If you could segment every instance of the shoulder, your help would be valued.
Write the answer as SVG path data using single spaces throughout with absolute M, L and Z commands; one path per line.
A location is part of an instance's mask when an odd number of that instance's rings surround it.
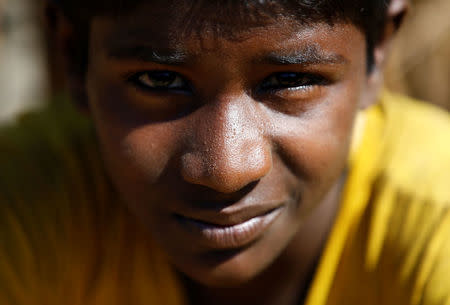
M 64 102 L 59 105 L 51 105 L 42 110 L 28 113 L 19 117 L 15 123 L 0 128 L 0 182 L 5 190 L 14 191 L 18 186 L 23 194 L 26 186 L 37 190 L 50 182 L 62 181 L 57 176 L 68 170 L 67 162 L 82 158 L 82 149 L 87 149 L 89 133 L 88 123 Z
M 44 288 L 50 275 L 62 270 L 58 264 L 64 261 L 69 254 L 70 244 L 77 245 L 83 228 L 93 228 L 94 224 L 90 223 L 93 213 L 86 212 L 86 207 L 93 206 L 94 199 L 100 197 L 106 188 L 104 180 L 97 178 L 101 176 L 90 124 L 67 105 L 53 105 L 45 109 L 24 115 L 14 123 L 0 128 L 0 258 L 0 301 L 8 294 L 19 304 L 35 304 L 32 300 L 18 300 L 26 295 L 33 296 L 40 292 L 31 290 Z M 72 226 L 79 226 L 76 231 Z
M 381 102 L 381 108 L 385 117 L 385 127 L 380 143 L 383 147 L 379 162 L 378 173 L 372 194 L 370 220 L 368 258 L 369 265 L 385 268 L 384 274 L 391 276 L 390 281 L 394 281 L 410 293 L 410 304 L 449 304 L 450 300 L 450 264 L 448 260 L 450 256 L 450 115 L 437 107 L 405 97 L 386 93 Z
M 62 217 L 70 217 L 84 210 L 89 210 L 93 213 L 111 198 L 111 188 L 106 177 L 96 142 L 94 130 L 88 118 L 80 114 L 67 102 L 49 106 L 41 110 L 23 115 L 12 125 L 0 127 L 0 226 L 4 226 L 6 222 L 1 219 L 1 215 L 11 215 L 24 225 L 41 225 L 49 227 L 58 223 Z
M 431 201 L 450 205 L 450 114 L 433 105 L 401 96 L 385 93 L 382 102 L 382 108 L 385 113 L 384 147 L 380 159 L 380 171 L 388 180 L 392 184 L 404 191 L 427 197 Z
M 117 195 L 106 177 L 92 125 L 88 119 L 79 114 L 68 105 L 52 105 L 41 111 L 25 115 L 15 124 L 0 129 L 0 303 L 5 305 L 16 304 L 27 305 L 36 304 L 42 301 L 46 304 L 63 304 L 68 300 L 80 300 L 80 303 L 116 304 L 148 302 L 152 304 L 179 303 L 180 296 L 175 278 L 161 251 L 154 245 L 149 235 L 135 220 L 120 203 Z M 123 285 L 124 281 L 134 285 Z
M 0 202 L 13 201 L 23 201 L 30 205 L 42 200 L 47 203 L 52 201 L 49 197 L 59 197 L 57 201 L 61 201 L 64 196 L 74 199 L 93 192 L 100 183 L 105 183 L 100 157 L 98 151 L 93 127 L 88 118 L 76 111 L 68 101 L 59 101 L 38 111 L 27 113 L 21 116 L 12 124 L 0 127 Z

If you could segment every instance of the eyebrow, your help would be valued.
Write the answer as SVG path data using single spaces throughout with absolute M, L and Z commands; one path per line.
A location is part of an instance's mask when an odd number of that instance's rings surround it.
M 257 60 L 258 63 L 277 65 L 289 65 L 300 64 L 304 65 L 323 64 L 327 64 L 340 65 L 348 63 L 348 59 L 341 55 L 333 52 L 327 52 L 323 50 L 319 47 L 315 45 L 309 45 L 299 50 L 283 52 L 272 52 Z
M 143 45 L 138 46 L 116 45 L 111 45 L 108 49 L 108 56 L 115 59 L 122 60 L 137 60 L 143 62 L 151 62 L 166 65 L 172 65 L 177 66 L 184 65 L 198 56 L 192 56 L 179 49 L 172 49 L 168 48 L 158 49 Z M 292 65 L 299 64 L 304 65 L 325 64 L 340 65 L 348 63 L 348 60 L 343 56 L 333 52 L 326 52 L 316 45 L 310 45 L 298 50 L 290 51 L 272 52 L 254 60 L 254 63 L 259 64 L 284 65 Z
M 172 49 L 157 49 L 147 46 L 135 46 L 131 47 L 125 46 L 111 46 L 108 50 L 108 56 L 115 59 L 122 60 L 136 60 L 144 62 L 152 62 L 164 65 L 182 65 L 187 63 L 190 58 L 192 61 L 192 57 L 187 55 L 186 53 L 180 50 Z

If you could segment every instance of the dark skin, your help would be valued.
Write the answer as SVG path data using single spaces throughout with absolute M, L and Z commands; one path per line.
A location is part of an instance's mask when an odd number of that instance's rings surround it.
M 376 65 L 370 74 L 366 68 L 366 44 L 364 34 L 354 25 L 347 23 L 303 25 L 288 17 L 279 17 L 263 24 L 242 30 L 232 38 L 212 35 L 206 27 L 201 36 L 183 34 L 179 16 L 168 8 L 143 5 L 129 15 L 118 20 L 110 17 L 95 17 L 91 26 L 88 71 L 81 77 L 72 75 L 72 82 L 79 83 L 75 88 L 86 88 L 86 92 L 75 94 L 87 97 L 107 169 L 124 202 L 164 250 L 172 263 L 183 276 L 192 304 L 298 304 L 303 298 L 337 212 L 345 179 L 346 162 L 356 113 L 375 101 L 381 82 L 380 72 L 387 43 L 376 48 Z M 257 234 L 229 240 L 207 240 L 180 225 L 179 216 L 225 226 L 236 225 L 276 210 L 276 218 Z M 386 27 L 386 43 L 393 31 L 394 23 L 390 21 Z M 60 31 L 67 36 L 71 31 Z

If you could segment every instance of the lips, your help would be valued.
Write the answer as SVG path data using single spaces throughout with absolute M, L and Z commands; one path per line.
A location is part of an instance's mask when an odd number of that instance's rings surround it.
M 192 217 L 175 214 L 175 218 L 180 226 L 187 234 L 190 238 L 211 249 L 233 249 L 244 246 L 255 240 L 266 231 L 282 212 L 283 206 L 261 213 L 252 213 L 258 216 L 248 217 L 244 217 L 245 213 L 241 214 L 223 216 L 219 214 L 210 217 L 211 220 L 206 219 L 206 217 Z

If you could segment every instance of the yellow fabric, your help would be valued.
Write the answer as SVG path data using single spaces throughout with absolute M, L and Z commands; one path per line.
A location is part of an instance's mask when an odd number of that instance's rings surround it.
M 182 304 L 181 294 L 172 271 L 160 252 L 122 206 L 116 202 L 116 195 L 105 177 L 97 149 L 93 130 L 88 121 L 74 111 L 66 104 L 61 103 L 40 113 L 26 116 L 14 127 L 0 129 L 0 305 L 139 305 L 160 304 L 177 305 Z
M 0 305 L 114 305 L 183 304 L 183 293 L 171 268 L 150 238 L 119 203 L 102 167 L 92 126 L 64 102 L 23 118 L 14 126 L 0 129 Z M 379 103 L 359 116 L 349 163 L 350 172 L 343 195 L 340 210 L 330 235 L 306 300 L 305 305 L 370 305 L 374 304 L 417 305 L 450 305 L 450 116 L 431 106 L 384 92 Z
M 359 304 L 408 305 L 450 305 L 450 116 L 434 107 L 385 92 L 378 104 L 362 114 L 365 123 L 363 137 L 354 148 L 350 160 L 351 170 L 341 203 L 341 208 L 328 241 L 305 305 Z

